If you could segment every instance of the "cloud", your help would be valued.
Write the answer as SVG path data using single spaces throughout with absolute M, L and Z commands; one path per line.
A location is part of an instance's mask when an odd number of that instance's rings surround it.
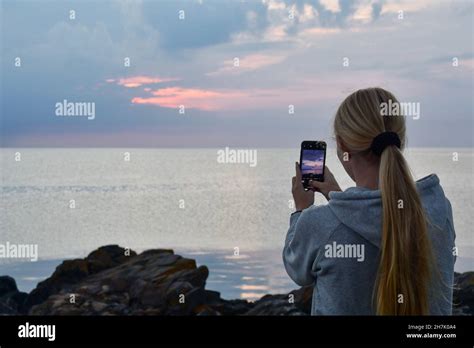
M 472 144 L 471 128 L 463 126 L 472 119 L 472 84 L 473 58 L 471 25 L 472 1 L 440 2 L 401 0 L 360 0 L 335 2 L 302 0 L 229 2 L 205 1 L 201 4 L 180 0 L 159 2 L 145 1 L 81 2 L 76 4 L 77 20 L 71 21 L 60 1 L 54 0 L 46 7 L 35 2 L 4 2 L 2 66 L 3 99 L 1 117 L 4 139 L 24 134 L 25 143 L 31 134 L 43 135 L 45 145 L 54 134 L 89 132 L 97 135 L 137 128 L 167 130 L 161 134 L 172 144 L 174 136 L 193 137 L 196 127 L 212 125 L 225 140 L 229 137 L 251 139 L 249 132 L 256 122 L 265 122 L 266 132 L 259 132 L 255 139 L 271 143 L 278 132 L 284 133 L 288 144 L 300 139 L 302 123 L 308 122 L 305 131 L 321 129 L 310 121 L 316 117 L 324 120 L 348 93 L 358 88 L 376 85 L 387 88 L 406 100 L 420 99 L 432 122 L 447 120 L 443 110 L 452 110 L 460 120 L 455 129 L 461 136 L 448 140 L 444 127 L 431 126 L 429 134 L 420 126 L 416 139 L 417 144 L 431 145 L 440 136 L 446 144 L 463 143 Z M 99 117 L 88 123 L 51 117 L 54 103 L 65 99 L 95 101 Z M 182 132 L 183 123 L 172 116 L 180 104 L 194 109 L 189 132 Z M 196 138 L 194 144 L 212 144 L 208 137 Z M 287 119 L 289 103 L 295 105 L 296 115 Z M 14 68 L 12 62 L 17 56 L 22 58 L 22 68 Z M 130 57 L 132 64 L 125 70 L 123 66 L 123 57 Z M 183 22 L 177 18 L 181 7 L 187 12 Z M 346 56 L 350 58 L 350 67 L 343 67 L 341 59 Z M 399 10 L 406 12 L 403 22 L 396 17 Z M 459 67 L 452 67 L 452 57 L 459 57 Z M 233 67 L 233 57 L 240 57 L 239 67 Z M 235 129 L 232 117 L 238 118 L 239 130 Z M 294 20 L 288 18 L 289 10 L 295 10 Z M 283 117 L 281 122 L 271 122 L 272 117 Z M 137 143 L 147 137 L 137 133 Z M 443 17 L 443 26 L 439 25 L 439 16 Z M 73 146 L 82 143 L 79 136 Z M 23 103 L 26 94 L 31 102 Z M 152 144 L 157 137 L 149 135 Z
M 336 12 L 340 12 L 341 10 L 338 0 L 321 0 L 319 1 L 322 6 L 329 11 L 336 13 Z
M 256 53 L 251 55 L 245 56 L 240 58 L 236 57 L 232 59 L 224 61 L 219 69 L 213 72 L 208 73 L 205 75 L 212 76 L 226 74 L 240 74 L 245 72 L 257 70 L 263 68 L 283 62 L 286 58 L 286 55 L 281 55 L 275 54 L 273 55 Z M 236 59 L 238 59 L 238 66 L 235 66 Z
M 285 25 L 273 25 L 275 26 L 268 27 L 266 31 L 264 32 L 263 36 L 263 40 L 269 42 L 276 42 L 289 40 L 290 38 L 287 31 L 289 26 Z
M 154 105 L 166 108 L 177 108 L 181 105 L 183 105 L 187 108 L 209 111 L 222 109 L 223 105 L 227 101 L 244 96 L 246 95 L 244 93 L 237 91 L 215 91 L 202 89 L 198 89 L 175 87 L 170 87 L 168 88 L 159 89 L 152 92 L 151 91 L 152 97 L 135 97 L 131 100 L 133 104 L 147 104 Z
M 283 1 L 275 0 L 269 0 L 265 1 L 265 0 L 262 2 L 267 4 L 268 11 L 269 10 L 284 10 L 286 7 L 285 3 Z
M 260 2 L 255 1 L 243 4 L 239 1 L 204 1 L 200 3 L 195 1 L 179 0 L 171 1 L 143 1 L 143 13 L 145 20 L 160 33 L 160 46 L 169 52 L 177 52 L 188 49 L 202 48 L 222 44 L 228 42 L 234 33 L 247 29 L 248 23 L 253 23 L 253 29 L 258 30 L 266 26 L 265 15 L 266 7 Z M 184 19 L 179 19 L 179 11 L 184 11 Z M 249 9 L 255 14 L 248 18 Z
M 170 87 L 149 91 L 148 95 L 132 97 L 131 104 L 152 105 L 159 107 L 176 109 L 182 105 L 187 109 L 196 109 L 206 111 L 227 111 L 225 112 L 218 115 L 226 116 L 230 114 L 237 114 L 242 111 L 277 110 L 285 112 L 290 104 L 297 108 L 303 108 L 314 105 L 314 103 L 341 100 L 341 85 L 351 86 L 351 79 L 345 76 L 333 77 L 331 85 L 326 83 L 327 77 L 322 75 L 320 80 L 300 80 L 293 85 L 289 84 L 281 87 L 262 88 L 214 89 L 198 88 Z M 360 73 L 359 82 L 369 79 L 384 80 L 378 75 L 366 71 Z M 314 94 L 310 91 L 319 91 Z M 355 81 L 352 85 L 356 85 Z
M 233 33 L 232 38 L 234 43 L 277 43 L 291 42 L 300 44 L 303 48 L 306 44 L 303 36 L 310 31 L 318 32 L 319 36 L 326 33 L 331 34 L 336 31 L 343 30 L 353 30 L 367 24 L 380 15 L 382 0 L 368 0 L 348 1 L 328 0 L 314 1 L 314 2 L 282 0 L 269 0 L 262 3 L 266 5 L 266 16 L 268 24 L 258 32 L 250 31 L 245 26 L 241 32 Z
M 371 3 L 366 3 L 358 7 L 352 17 L 353 20 L 358 21 L 362 23 L 368 23 L 372 21 L 373 7 Z
M 398 13 L 399 11 L 408 12 L 417 12 L 430 6 L 434 5 L 433 1 L 429 0 L 419 0 L 415 1 L 407 0 L 389 0 L 382 5 L 381 14 L 392 13 Z
M 313 36 L 321 36 L 333 34 L 337 34 L 342 32 L 342 28 L 326 28 L 318 27 L 315 27 L 304 30 L 302 33 L 302 36 L 306 35 Z
M 156 84 L 161 83 L 173 81 L 179 81 L 179 78 L 165 78 L 145 76 L 135 76 L 126 78 L 112 79 L 106 79 L 106 82 L 111 83 L 115 83 L 118 85 L 123 86 L 129 88 L 135 88 L 144 85 Z
M 303 23 L 305 22 L 314 20 L 318 15 L 318 14 L 314 7 L 308 4 L 304 4 L 303 9 L 300 15 L 299 16 L 299 21 Z

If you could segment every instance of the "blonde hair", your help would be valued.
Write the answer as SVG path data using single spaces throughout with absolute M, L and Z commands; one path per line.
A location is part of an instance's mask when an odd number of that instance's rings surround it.
M 380 315 L 429 315 L 428 286 L 431 276 L 432 252 L 427 230 L 427 223 L 421 201 L 407 163 L 402 153 L 406 141 L 405 137 L 406 129 L 404 116 L 381 116 L 382 103 L 398 103 L 397 99 L 389 92 L 381 88 L 369 88 L 356 91 L 347 97 L 338 108 L 334 123 L 334 133 L 351 153 L 369 153 L 373 138 L 385 131 L 395 132 L 400 139 L 400 150 L 396 145 L 387 146 L 380 156 L 379 175 L 379 187 L 382 199 L 383 218 L 379 265 L 374 290 L 374 305 L 376 313 Z

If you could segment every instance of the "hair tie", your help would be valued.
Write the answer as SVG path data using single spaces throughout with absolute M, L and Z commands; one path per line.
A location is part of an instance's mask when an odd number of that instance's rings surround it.
M 382 153 L 387 146 L 396 145 L 399 149 L 401 146 L 401 142 L 399 137 L 397 133 L 389 131 L 386 131 L 381 133 L 375 137 L 374 138 L 373 140 L 370 148 L 372 152 L 378 156 L 381 156 Z

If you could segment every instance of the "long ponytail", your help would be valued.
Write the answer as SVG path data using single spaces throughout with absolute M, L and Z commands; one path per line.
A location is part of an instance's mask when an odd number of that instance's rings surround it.
M 381 155 L 379 174 L 379 186 L 381 191 L 383 212 L 383 220 L 380 261 L 375 289 L 376 313 L 383 315 L 424 315 L 429 313 L 428 298 L 428 285 L 431 275 L 431 246 L 427 233 L 426 220 L 420 198 L 407 164 L 400 150 L 394 146 L 388 146 Z
M 379 266 L 374 287 L 374 304 L 375 312 L 380 315 L 424 315 L 429 313 L 428 289 L 431 278 L 432 252 L 428 236 L 426 219 L 419 195 L 409 169 L 402 152 L 405 142 L 405 118 L 401 116 L 381 116 L 380 109 L 382 103 L 398 103 L 397 99 L 389 92 L 380 88 L 371 88 L 356 91 L 346 98 L 337 111 L 334 124 L 335 133 L 352 153 L 364 153 L 379 160 L 379 188 L 381 192 L 383 215 Z M 385 131 L 393 132 L 397 134 L 401 144 L 400 149 L 394 145 L 386 147 L 382 152 L 379 159 L 369 150 L 374 137 Z

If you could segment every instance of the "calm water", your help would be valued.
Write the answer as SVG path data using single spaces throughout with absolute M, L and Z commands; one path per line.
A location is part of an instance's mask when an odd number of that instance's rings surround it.
M 0 273 L 15 276 L 21 288 L 29 290 L 41 279 L 49 275 L 62 258 L 83 257 L 95 248 L 107 244 L 118 244 L 139 251 L 150 248 L 173 248 L 176 253 L 195 258 L 199 263 L 208 265 L 211 272 L 207 288 L 221 291 L 226 298 L 243 297 L 253 299 L 269 292 L 281 292 L 295 288 L 286 275 L 282 265 L 280 254 L 288 224 L 288 216 L 294 210 L 288 206 L 291 199 L 290 184 L 295 162 L 299 157 L 298 149 L 258 149 L 258 165 L 252 168 L 247 164 L 221 164 L 217 162 L 217 150 L 211 149 L 0 149 L 1 182 L 0 195 L 0 243 L 38 244 L 40 261 L 33 263 L 12 263 L 0 258 Z M 406 154 L 416 179 L 431 173 L 437 173 L 453 208 L 460 257 L 456 266 L 458 271 L 474 270 L 473 211 L 473 149 L 410 149 Z M 329 151 L 327 163 L 344 189 L 353 184 L 339 164 L 334 152 Z M 16 151 L 21 152 L 21 162 L 15 162 L 14 156 Z M 459 152 L 459 161 L 452 161 L 453 150 Z M 130 152 L 130 162 L 124 161 L 124 152 Z M 235 247 L 239 247 L 240 257 L 234 257 Z M 69 208 L 70 200 L 75 200 L 75 209 Z M 318 196 L 317 204 L 324 203 L 324 199 Z

